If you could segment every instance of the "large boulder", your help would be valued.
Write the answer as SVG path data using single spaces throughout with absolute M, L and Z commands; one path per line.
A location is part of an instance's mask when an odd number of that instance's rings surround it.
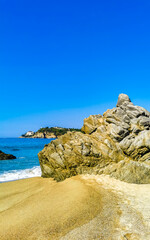
M 7 160 L 12 159 L 16 159 L 16 157 L 15 156 L 11 154 L 7 154 L 1 151 L 0 152 L 0 160 Z
M 92 115 L 84 120 L 84 124 L 82 128 L 83 133 L 79 132 L 69 132 L 50 143 L 38 154 L 43 177 L 52 177 L 58 181 L 64 180 L 65 178 L 82 173 L 94 173 L 101 174 L 103 173 L 108 174 L 118 179 L 129 182 L 138 183 L 150 183 L 150 114 L 147 110 L 132 103 L 128 96 L 124 94 L 120 94 L 118 98 L 117 106 L 111 110 L 107 110 L 103 115 Z

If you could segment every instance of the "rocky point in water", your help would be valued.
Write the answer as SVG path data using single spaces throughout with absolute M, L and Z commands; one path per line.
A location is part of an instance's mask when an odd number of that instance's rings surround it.
M 5 154 L 4 152 L 0 151 L 0 160 L 5 160 L 16 159 L 16 157 L 14 155 L 10 154 Z
M 83 132 L 68 132 L 62 136 L 45 146 L 43 150 L 38 154 L 43 177 L 51 177 L 58 181 L 62 181 L 66 178 L 79 174 L 87 173 L 94 174 L 106 174 L 123 181 L 131 183 L 150 183 L 150 113 L 142 107 L 136 106 L 134 105 L 126 94 L 119 94 L 118 101 L 116 107 L 110 110 L 108 110 L 102 115 L 92 115 L 85 119 L 82 129 Z
M 70 128 L 54 127 L 43 127 L 45 128 L 40 128 L 37 132 L 29 131 L 21 136 L 19 137 L 22 138 L 57 138 L 57 137 L 62 135 L 66 133 L 68 132 L 66 131 L 81 131 L 81 129 Z

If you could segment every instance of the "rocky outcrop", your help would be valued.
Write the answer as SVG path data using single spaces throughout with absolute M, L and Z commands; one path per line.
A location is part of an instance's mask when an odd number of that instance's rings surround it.
M 52 133 L 47 133 L 43 132 L 45 133 L 40 132 L 36 132 L 32 137 L 33 138 L 57 138 L 55 137 L 57 136 Z
M 35 133 L 33 131 L 29 131 L 23 136 L 26 137 L 32 137 Z
M 118 98 L 117 106 L 111 110 L 107 110 L 103 115 L 92 115 L 84 120 L 84 124 L 81 130 L 85 133 L 79 132 L 69 132 L 49 144 L 38 154 L 43 177 L 52 177 L 58 181 L 59 181 L 71 176 L 83 173 L 109 174 L 111 176 L 124 181 L 134 183 L 150 183 L 150 114 L 147 110 L 132 103 L 128 96 L 124 94 L 120 94 Z
M 56 138 L 56 135 L 52 133 L 42 132 L 37 132 L 39 131 L 35 132 L 30 131 L 28 132 L 27 133 L 22 135 L 22 136 L 19 137 L 21 138 Z
M 0 151 L 0 160 L 5 160 L 16 159 L 16 157 L 10 154 L 5 154 L 4 152 Z
M 54 127 L 43 127 L 45 128 L 41 128 L 36 132 L 29 131 L 21 136 L 20 138 L 57 138 L 59 136 L 64 135 L 64 134 L 68 132 L 66 131 L 72 131 L 70 132 L 74 131 L 81 132 L 81 129 L 70 128 Z

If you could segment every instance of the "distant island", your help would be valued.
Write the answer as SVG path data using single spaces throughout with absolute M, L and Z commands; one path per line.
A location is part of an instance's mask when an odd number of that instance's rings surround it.
M 68 132 L 69 131 L 74 132 L 72 131 L 81 132 L 81 129 L 71 128 L 54 127 L 43 127 L 45 128 L 40 128 L 39 130 L 35 132 L 31 131 L 26 132 L 26 133 L 21 135 L 20 138 L 57 138 L 57 137 L 62 135 Z

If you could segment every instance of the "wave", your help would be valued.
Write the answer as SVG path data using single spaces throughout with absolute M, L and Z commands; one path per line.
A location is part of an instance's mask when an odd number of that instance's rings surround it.
M 20 170 L 14 170 L 5 172 L 2 174 L 0 174 L 0 182 L 6 182 L 22 179 L 36 177 L 41 176 L 41 171 L 40 167 L 34 167 L 30 169 Z

